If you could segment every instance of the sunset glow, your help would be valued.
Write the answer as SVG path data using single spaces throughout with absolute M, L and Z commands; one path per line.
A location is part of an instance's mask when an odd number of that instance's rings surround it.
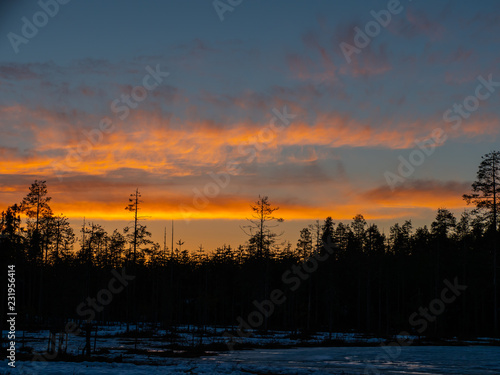
M 139 188 L 143 196 L 142 214 L 152 221 L 185 220 L 245 220 L 250 205 L 261 193 L 281 207 L 280 215 L 287 220 L 315 221 L 331 216 L 338 221 L 347 221 L 360 212 L 370 221 L 387 223 L 399 221 L 403 217 L 428 225 L 439 206 L 460 213 L 466 206 L 461 197 L 469 189 L 480 155 L 496 147 L 499 134 L 497 92 L 485 86 L 475 89 L 490 76 L 495 83 L 498 75 L 498 60 L 491 56 L 493 33 L 482 28 L 489 20 L 488 11 L 475 14 L 464 4 L 457 4 L 441 19 L 417 3 L 408 4 L 366 47 L 346 59 L 340 43 L 354 43 L 356 25 L 362 27 L 370 18 L 371 2 L 366 7 L 328 4 L 316 5 L 306 11 L 294 4 L 287 4 L 287 14 L 298 21 L 276 31 L 270 13 L 258 11 L 260 30 L 249 24 L 232 30 L 247 12 L 257 12 L 257 6 L 248 2 L 221 24 L 218 18 L 196 16 L 184 5 L 160 13 L 153 9 L 147 14 L 169 13 L 160 23 L 169 22 L 172 30 L 183 27 L 179 20 L 195 16 L 206 33 L 188 32 L 183 34 L 142 32 L 140 25 L 151 25 L 152 21 L 125 9 L 121 14 L 124 19 L 135 17 L 133 32 L 122 25 L 110 30 L 105 18 L 112 15 L 112 7 L 102 6 L 102 20 L 93 23 L 93 33 L 118 37 L 127 42 L 108 52 L 98 38 L 87 36 L 79 17 L 89 11 L 77 3 L 64 7 L 65 17 L 55 17 L 46 28 L 15 53 L 7 37 L 1 41 L 0 88 L 0 112 L 2 136 L 0 141 L 2 208 L 20 201 L 34 179 L 47 180 L 54 210 L 76 220 L 125 221 L 131 216 L 124 208 L 130 193 Z M 402 159 L 408 160 L 420 141 L 433 149 L 420 164 L 392 188 L 386 177 L 387 172 L 398 174 Z M 452 20 L 462 16 L 484 43 L 465 44 L 466 35 Z M 18 30 L 20 16 L 31 9 L 26 5 L 12 6 L 6 29 Z M 473 96 L 483 97 L 472 112 L 467 98 Z M 441 141 L 431 139 L 436 128 L 443 132 Z M 456 113 L 457 104 L 469 109 L 465 115 Z M 255 31 L 264 42 L 257 43 L 251 36 Z

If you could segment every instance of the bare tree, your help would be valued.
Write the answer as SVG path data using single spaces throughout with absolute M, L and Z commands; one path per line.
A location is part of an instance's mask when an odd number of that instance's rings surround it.
M 273 207 L 266 196 L 261 197 L 259 194 L 259 200 L 251 206 L 253 213 L 251 218 L 246 219 L 251 223 L 241 229 L 250 237 L 250 245 L 257 257 L 269 257 L 270 253 L 270 248 L 276 237 L 283 233 L 277 234 L 271 231 L 270 228 L 275 228 L 278 224 L 273 225 L 268 223 L 274 222 L 281 223 L 285 219 L 276 217 L 272 214 L 280 208 L 278 207 Z

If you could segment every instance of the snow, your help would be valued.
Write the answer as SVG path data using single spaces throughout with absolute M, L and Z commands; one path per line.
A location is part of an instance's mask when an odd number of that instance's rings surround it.
M 116 373 L 145 375 L 162 374 L 281 374 L 358 374 L 369 373 L 392 374 L 459 374 L 463 375 L 492 374 L 500 374 L 500 348 L 493 346 L 446 346 L 436 347 L 426 346 L 392 347 L 393 351 L 388 353 L 383 347 L 341 347 L 319 348 L 267 349 L 228 352 L 215 356 L 200 357 L 195 359 L 173 358 L 162 359 L 162 363 L 149 364 L 80 362 L 82 363 L 54 362 L 44 363 L 37 369 L 32 362 L 16 362 L 18 368 L 2 373 L 9 374 L 22 374 L 24 369 L 27 374 L 39 373 L 53 375 L 86 374 L 92 375 Z M 5 360 L 2 369 L 8 368 Z
M 333 333 L 330 338 L 351 346 L 337 347 L 324 347 L 331 334 L 320 331 L 305 340 L 291 336 L 289 332 L 271 331 L 266 333 L 254 332 L 247 338 L 238 338 L 239 342 L 259 347 L 253 350 L 212 352 L 198 358 L 172 357 L 172 349 L 171 332 L 141 323 L 139 327 L 142 334 L 146 329 L 151 335 L 146 338 L 139 338 L 137 344 L 138 351 L 134 351 L 135 341 L 133 337 L 135 326 L 130 326 L 130 333 L 126 336 L 127 326 L 120 322 L 98 327 L 96 346 L 99 357 L 113 359 L 121 356 L 122 362 L 28 362 L 16 361 L 17 369 L 11 369 L 4 360 L 0 367 L 0 374 L 103 374 L 114 373 L 149 374 L 327 374 L 426 374 L 500 374 L 500 340 L 484 337 L 468 342 L 472 346 L 457 346 L 465 344 L 455 339 L 449 340 L 450 346 L 386 346 L 390 342 L 405 338 L 416 339 L 412 336 L 394 336 L 391 340 L 363 335 L 355 332 Z M 235 332 L 235 327 L 209 327 L 202 331 L 192 326 L 181 326 L 174 329 L 175 343 L 179 349 L 190 347 L 202 338 L 203 344 L 225 344 L 224 332 Z M 17 331 L 17 353 L 28 353 L 32 350 L 42 354 L 47 348 L 48 331 Z M 86 343 L 83 336 L 69 335 L 67 353 L 80 355 Z M 288 346 L 280 349 L 264 349 L 265 345 Z M 310 345 L 314 347 L 300 347 Z
M 186 347 L 192 346 L 193 342 L 198 343 L 201 335 L 202 344 L 228 343 L 229 339 L 222 336 L 223 332 L 231 332 L 236 336 L 235 342 L 258 346 L 273 345 L 299 346 L 306 344 L 320 345 L 329 339 L 330 333 L 322 332 L 314 334 L 308 339 L 290 338 L 290 333 L 281 331 L 270 331 L 266 333 L 252 332 L 250 337 L 239 337 L 235 331 L 238 327 L 208 327 L 203 331 L 198 331 L 197 327 L 179 326 L 173 331 L 176 337 L 173 341 L 177 344 Z M 128 327 L 123 323 L 114 323 L 114 324 L 98 327 L 97 349 L 108 349 L 111 355 L 118 355 L 127 349 L 134 347 L 133 334 L 136 325 L 129 325 L 130 334 L 128 337 L 120 336 L 126 333 Z M 37 352 L 42 352 L 47 349 L 48 329 L 38 331 L 18 331 L 16 340 L 18 349 L 25 345 Z M 172 332 L 140 324 L 140 331 L 147 328 L 151 333 L 152 337 L 139 339 L 141 348 L 145 347 L 151 350 L 165 351 L 166 346 L 172 342 L 165 337 Z M 385 339 L 374 337 L 368 337 L 358 333 L 331 333 L 331 340 L 339 340 L 349 344 L 360 343 L 376 345 L 382 343 Z M 68 338 L 67 353 L 72 354 L 80 354 L 85 345 L 85 336 L 70 334 Z M 94 331 L 92 337 L 92 346 L 94 343 Z M 5 338 L 7 331 L 2 331 Z

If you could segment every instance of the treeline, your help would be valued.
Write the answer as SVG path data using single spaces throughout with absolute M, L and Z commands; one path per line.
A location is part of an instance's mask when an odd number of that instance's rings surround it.
M 374 224 L 368 225 L 362 215 L 356 215 L 350 223 L 337 223 L 330 217 L 301 230 L 296 244 L 280 243 L 276 228 L 283 219 L 274 216 L 277 210 L 266 197 L 261 197 L 251 208 L 253 216 L 245 230 L 250 240 L 236 248 L 224 245 L 210 252 L 181 250 L 183 242 L 179 240 L 177 249 L 167 249 L 151 241 L 151 234 L 137 219 L 141 193 L 132 194 L 127 208 L 135 217 L 134 225 L 111 233 L 98 224 L 84 224 L 78 231 L 78 240 L 66 217 L 53 215 L 45 181 L 35 181 L 23 201 L 7 208 L 2 214 L 0 225 L 0 254 L 5 284 L 7 264 L 16 264 L 16 306 L 19 321 L 26 326 L 50 322 L 64 322 L 68 319 L 102 321 L 151 321 L 167 327 L 183 324 L 203 326 L 237 325 L 266 300 L 270 300 L 276 288 L 284 293 L 284 302 L 273 306 L 273 312 L 254 327 L 258 329 L 280 329 L 300 332 L 354 330 L 379 334 L 394 334 L 403 331 L 430 337 L 449 337 L 498 336 L 496 329 L 496 253 L 497 242 L 496 201 L 465 212 L 457 219 L 448 209 L 439 209 L 431 225 L 415 228 L 409 220 L 391 227 L 386 235 Z M 442 292 L 450 283 L 468 286 L 455 300 L 446 302 L 443 312 L 430 302 L 444 298 Z M 117 273 L 134 276 L 102 303 L 99 292 L 110 287 L 110 281 Z M 411 324 L 410 317 L 416 313 L 427 324 Z M 473 194 L 463 197 L 473 202 L 482 198 L 473 187 Z M 6 307 L 6 288 L 1 288 L 2 307 Z

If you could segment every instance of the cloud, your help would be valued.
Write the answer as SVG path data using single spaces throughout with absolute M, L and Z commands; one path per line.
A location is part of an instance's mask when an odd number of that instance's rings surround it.
M 332 82 L 337 80 L 337 66 L 334 61 L 334 55 L 330 45 L 322 36 L 326 33 L 324 26 L 322 31 L 311 30 L 302 34 L 301 41 L 305 51 L 297 52 L 298 51 L 290 52 L 286 55 L 286 62 L 293 78 L 304 81 L 310 81 L 319 82 L 328 81 Z
M 471 186 L 471 182 L 430 180 L 407 180 L 392 191 L 386 184 L 369 190 L 362 194 L 362 198 L 367 201 L 380 207 L 400 207 L 411 208 L 415 207 L 426 208 L 434 208 L 445 207 L 451 209 L 465 207 L 466 205 L 461 196 L 468 192 Z
M 442 22 L 438 22 L 432 19 L 426 11 L 419 10 L 413 7 L 407 7 L 403 17 L 398 17 L 392 21 L 388 26 L 388 28 L 393 34 L 402 36 L 408 39 L 412 39 L 423 35 L 434 41 L 439 40 L 443 38 L 446 30 Z M 442 14 L 434 16 L 442 21 L 443 19 Z
M 291 53 L 286 57 L 289 68 L 294 74 L 295 78 L 302 80 L 325 81 L 337 81 L 339 75 L 347 75 L 355 77 L 364 77 L 382 74 L 392 69 L 388 54 L 388 46 L 384 43 L 371 43 L 362 49 L 360 53 L 351 55 L 351 62 L 347 63 L 340 47 L 340 43 L 347 43 L 354 46 L 355 27 L 363 27 L 367 22 L 357 19 L 336 26 L 335 30 L 328 30 L 324 20 L 320 24 L 321 32 L 315 30 L 304 33 L 301 40 L 308 53 Z
M 40 78 L 39 74 L 33 71 L 31 64 L 4 63 L 0 65 L 0 79 L 16 81 L 25 80 L 35 79 Z
M 135 110 L 124 123 L 113 118 L 115 130 L 108 135 L 97 131 L 101 117 L 83 111 L 71 110 L 67 112 L 51 111 L 42 108 L 33 110 L 19 105 L 0 108 L 0 115 L 3 119 L 6 130 L 0 146 L 9 147 L 4 153 L 2 169 L 5 173 L 36 173 L 52 175 L 56 172 L 52 167 L 56 165 L 71 176 L 81 174 L 104 176 L 117 170 L 127 168 L 174 176 L 197 174 L 222 166 L 229 160 L 242 164 L 255 163 L 261 164 L 270 163 L 292 162 L 297 164 L 330 159 L 328 150 L 346 147 L 355 148 L 407 149 L 415 147 L 415 140 L 427 139 L 436 127 L 444 127 L 439 121 L 386 122 L 382 125 L 376 126 L 336 113 L 318 113 L 313 121 L 298 118 L 282 129 L 270 130 L 271 115 L 266 122 L 246 120 L 235 121 L 227 120 L 227 126 L 208 120 L 181 120 L 166 114 Z M 498 134 L 495 119 L 477 115 L 475 120 L 469 119 L 457 130 L 448 129 L 447 136 L 453 139 L 484 139 L 484 135 Z
M 351 57 L 351 63 L 343 65 L 339 71 L 343 74 L 348 74 L 354 77 L 363 77 L 382 74 L 391 70 L 393 65 L 389 62 L 388 49 L 386 44 L 382 43 L 376 46 L 372 46 L 373 43 L 366 47 L 358 54 L 353 54 Z
M 243 167 L 241 174 L 231 176 L 231 184 L 194 215 L 199 218 L 242 218 L 248 214 L 248 206 L 259 193 L 266 193 L 283 208 L 283 217 L 317 219 L 330 215 L 347 221 L 360 212 L 370 219 L 399 217 L 432 209 L 443 204 L 458 208 L 463 186 L 459 183 L 428 181 L 410 181 L 391 192 L 386 186 L 375 187 L 363 173 L 374 164 L 363 167 L 360 160 L 342 160 L 339 155 L 351 148 L 375 149 L 383 155 L 384 150 L 413 149 L 417 140 L 426 139 L 436 127 L 445 128 L 449 139 L 462 143 L 493 139 L 498 134 L 497 115 L 483 112 L 493 101 L 481 105 L 481 113 L 475 113 L 457 129 L 451 129 L 441 118 L 443 111 L 453 104 L 454 94 L 460 100 L 467 96 L 440 83 L 439 74 L 427 76 L 416 87 L 413 80 L 431 65 L 454 66 L 446 78 L 450 82 L 468 78 L 479 59 L 466 44 L 441 49 L 439 45 L 415 51 L 407 59 L 415 69 L 408 71 L 408 65 L 394 63 L 396 55 L 406 50 L 389 43 L 395 36 L 386 32 L 354 58 L 352 64 L 347 65 L 335 41 L 352 41 L 354 26 L 363 26 L 365 22 L 351 22 L 332 30 L 323 18 L 317 29 L 303 33 L 301 45 L 282 56 L 286 64 L 284 77 L 271 63 L 261 67 L 259 50 L 249 50 L 242 42 L 209 43 L 198 39 L 176 47 L 171 55 L 141 56 L 128 61 L 78 60 L 61 66 L 54 63 L 22 64 L 0 64 L 0 94 L 6 99 L 0 110 L 2 137 L 0 144 L 2 203 L 17 203 L 35 178 L 49 180 L 56 210 L 77 217 L 92 215 L 105 218 L 127 218 L 124 206 L 129 194 L 139 185 L 144 197 L 144 214 L 157 218 L 182 217 L 178 205 L 193 206 L 193 189 L 203 189 L 211 180 L 209 173 L 222 172 L 230 160 Z M 145 66 L 165 62 L 177 68 L 177 75 L 149 93 L 147 98 L 122 122 L 110 109 L 111 101 L 129 93 L 141 81 Z M 403 36 L 424 36 L 431 41 L 444 38 L 446 30 L 424 12 L 395 16 L 391 23 L 403 22 Z M 282 109 L 284 105 L 297 117 L 280 131 L 268 133 L 273 108 Z M 95 135 L 102 116 L 111 117 L 115 128 L 110 134 Z M 243 78 L 256 83 L 243 86 L 232 80 L 248 67 L 255 69 Z M 353 186 L 351 168 L 356 169 L 363 184 Z M 58 165 L 63 167 L 63 182 L 57 179 Z M 445 107 L 436 109 L 441 100 L 445 100 Z M 401 105 L 409 110 L 398 114 Z

